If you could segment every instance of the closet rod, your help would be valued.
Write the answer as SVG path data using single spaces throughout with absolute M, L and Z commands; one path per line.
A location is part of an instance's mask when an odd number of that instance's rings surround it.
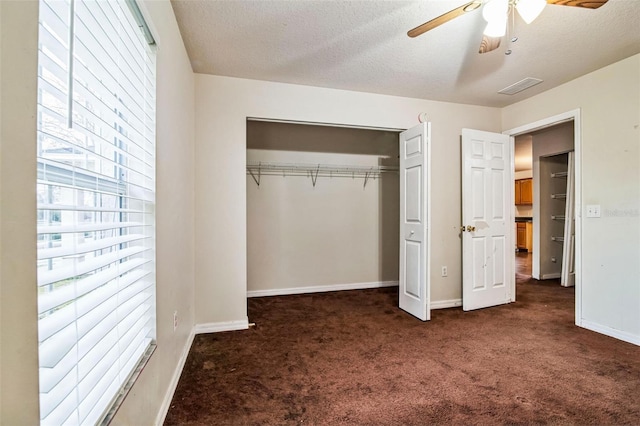
M 247 174 L 251 175 L 258 186 L 260 185 L 261 177 L 263 175 L 300 176 L 310 177 L 315 188 L 318 177 L 340 177 L 361 178 L 365 179 L 364 184 L 365 188 L 369 179 L 378 177 L 383 173 L 398 172 L 398 166 L 366 166 L 344 165 L 313 164 L 291 163 L 259 163 L 247 163 Z

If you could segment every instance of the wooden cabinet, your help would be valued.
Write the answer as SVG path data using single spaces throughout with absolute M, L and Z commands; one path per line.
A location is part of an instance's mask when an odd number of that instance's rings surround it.
M 526 245 L 526 223 L 522 222 L 518 222 L 520 223 L 517 223 L 517 246 L 518 250 L 523 250 L 527 248 Z
M 529 205 L 533 204 L 533 182 L 531 178 L 527 179 L 520 179 L 515 181 L 515 205 Z
M 533 252 L 533 223 L 531 222 L 526 222 L 526 247 L 529 252 Z
M 533 248 L 532 239 L 533 241 L 532 222 L 516 222 L 516 246 L 518 250 L 525 250 L 531 252 Z

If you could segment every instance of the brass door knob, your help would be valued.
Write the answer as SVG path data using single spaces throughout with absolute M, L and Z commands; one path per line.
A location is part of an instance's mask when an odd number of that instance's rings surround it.
M 465 232 L 466 228 L 464 225 L 460 227 L 460 231 L 463 232 Z
M 474 232 L 476 230 L 475 226 L 467 226 L 466 229 L 469 232 Z

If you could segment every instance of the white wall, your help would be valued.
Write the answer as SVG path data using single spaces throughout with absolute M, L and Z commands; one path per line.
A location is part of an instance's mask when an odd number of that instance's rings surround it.
M 459 235 L 461 200 L 460 185 L 460 134 L 463 126 L 488 131 L 500 131 L 500 109 L 329 89 L 196 74 L 196 223 L 196 323 L 246 321 L 247 262 L 246 147 L 246 118 L 252 117 L 392 128 L 408 128 L 417 124 L 417 115 L 424 111 L 432 124 L 433 179 L 432 188 L 432 299 L 437 301 L 461 298 L 461 244 Z M 440 265 L 449 266 L 449 277 L 440 278 Z
M 582 152 L 582 204 L 577 213 L 582 216 L 582 281 L 581 294 L 582 316 L 579 320 L 583 326 L 640 344 L 640 241 L 640 55 L 635 55 L 529 99 L 504 108 L 502 112 L 503 129 L 511 129 L 578 108 L 581 110 Z M 586 205 L 601 204 L 602 218 L 585 218 Z
M 33 425 L 39 423 L 38 402 L 36 259 L 36 93 L 37 71 L 37 35 L 38 1 L 1 1 L 0 5 L 2 34 L 1 45 L 1 101 L 0 178 L 1 186 L 0 231 L 3 237 L 0 251 L 1 277 L 1 377 L 2 399 L 0 425 Z M 157 113 L 157 349 L 118 412 L 112 424 L 151 424 L 155 421 L 189 338 L 194 322 L 194 230 L 193 226 L 194 192 L 194 87 L 193 76 L 169 1 L 146 1 L 147 15 L 153 20 L 154 34 L 159 38 Z M 174 309 L 180 313 L 180 324 L 177 331 L 173 333 L 172 318 Z

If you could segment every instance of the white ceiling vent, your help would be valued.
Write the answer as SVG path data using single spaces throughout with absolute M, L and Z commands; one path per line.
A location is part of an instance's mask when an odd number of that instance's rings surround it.
M 522 91 L 538 84 L 542 82 L 543 80 L 531 77 L 527 77 L 522 80 L 515 83 L 498 91 L 499 94 L 513 95 Z

